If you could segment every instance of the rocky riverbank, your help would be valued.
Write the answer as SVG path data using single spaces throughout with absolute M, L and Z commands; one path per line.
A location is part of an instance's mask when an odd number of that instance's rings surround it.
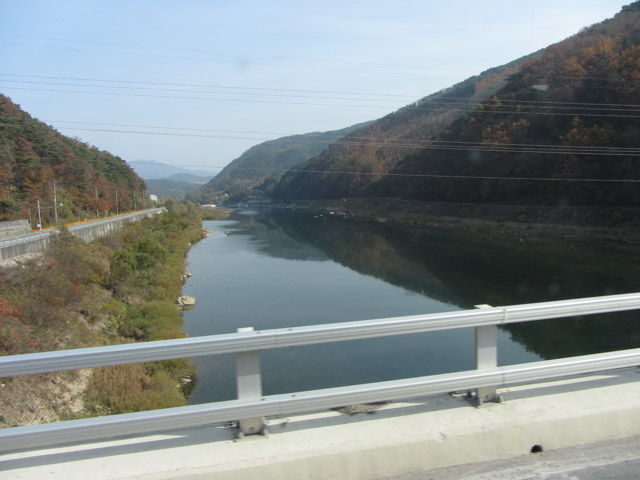
M 197 209 L 174 204 L 163 216 L 128 225 L 123 231 L 88 244 L 68 235 L 61 235 L 56 243 L 40 258 L 30 260 L 13 267 L 0 267 L 0 354 L 6 355 L 183 337 L 182 316 L 175 302 L 181 291 L 185 273 L 185 256 L 191 245 L 204 235 Z M 193 366 L 184 358 L 170 361 L 0 379 L 0 427 L 34 424 L 101 414 L 153 409 L 183 405 L 192 385 Z
M 571 207 L 549 207 L 453 204 L 405 201 L 397 199 L 375 198 L 355 198 L 351 199 L 300 202 L 276 207 L 306 211 L 314 215 L 326 215 L 353 221 L 367 221 L 407 227 L 415 226 L 443 230 L 453 230 L 494 237 L 523 235 L 530 238 L 563 238 L 579 240 L 592 239 L 627 244 L 640 243 L 640 209 L 606 209 Z

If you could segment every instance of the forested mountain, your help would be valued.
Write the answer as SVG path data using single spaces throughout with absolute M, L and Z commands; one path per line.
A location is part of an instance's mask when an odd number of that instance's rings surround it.
M 407 157 L 391 174 L 369 190 L 370 194 L 426 200 L 484 203 L 607 206 L 637 206 L 640 202 L 640 116 L 636 113 L 640 99 L 640 1 L 628 6 L 614 18 L 593 26 L 566 40 L 545 49 L 542 57 L 525 63 L 494 96 L 484 102 L 471 114 L 457 122 L 428 147 Z
M 331 145 L 318 156 L 311 159 L 294 172 L 287 172 L 272 193 L 277 198 L 311 199 L 316 198 L 337 198 L 362 194 L 370 184 L 395 167 L 402 159 L 416 148 L 427 143 L 460 116 L 474 109 L 479 102 L 493 94 L 504 85 L 508 76 L 516 72 L 524 60 L 535 57 L 535 54 L 500 67 L 494 68 L 420 100 L 352 132 Z M 330 172 L 351 172 L 348 174 L 336 174 Z
M 325 170 L 326 174 L 296 172 L 285 175 L 273 192 L 282 199 L 333 198 L 362 195 L 386 196 L 420 200 L 479 203 L 623 206 L 640 204 L 640 117 L 636 113 L 640 100 L 640 2 L 634 2 L 613 18 L 585 29 L 575 36 L 547 48 L 526 61 L 514 63 L 490 95 L 473 109 L 453 120 L 454 115 L 459 113 L 461 98 L 472 98 L 463 88 L 468 81 L 435 95 L 372 124 L 366 129 L 356 132 L 298 169 Z M 395 128 L 399 131 L 407 124 L 412 151 L 387 147 L 391 129 L 385 127 L 398 116 L 400 120 Z M 445 118 L 436 110 L 430 112 L 431 120 L 411 126 L 409 112 L 416 116 L 422 106 L 446 104 L 448 100 L 455 106 Z M 483 91 L 483 83 L 468 84 L 470 92 Z
M 60 220 L 76 220 L 80 217 L 95 216 L 98 210 L 101 216 L 109 212 L 130 210 L 141 204 L 145 189 L 144 183 L 121 158 L 61 134 L 23 111 L 6 96 L 0 95 L 0 220 L 29 219 L 29 210 L 35 222 L 37 204 L 40 200 L 43 225 L 53 222 L 54 186 L 58 205 L 57 212 Z
M 254 188 L 269 189 L 278 181 L 284 172 L 297 165 L 317 155 L 333 142 L 363 125 L 359 124 L 335 131 L 317 132 L 299 135 L 289 136 L 265 142 L 252 147 L 228 165 L 214 178 L 210 182 L 189 195 L 189 199 L 203 203 L 215 201 L 222 195 L 227 194 L 231 200 L 243 200 L 252 195 Z
M 215 173 L 202 170 L 193 170 L 152 160 L 147 160 L 139 159 L 129 162 L 130 165 L 139 176 L 144 180 L 172 178 L 181 175 L 203 177 L 208 177 L 207 181 L 214 177 Z M 173 178 L 177 180 L 188 181 L 181 178 Z
M 200 177 L 189 174 L 177 174 L 165 178 L 151 179 L 146 180 L 149 194 L 155 195 L 161 200 L 170 199 L 182 200 L 185 196 L 206 184 L 212 178 L 208 177 Z

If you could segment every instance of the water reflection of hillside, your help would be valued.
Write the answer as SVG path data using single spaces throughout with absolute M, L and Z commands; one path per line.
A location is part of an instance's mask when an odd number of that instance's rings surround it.
M 276 211 L 259 220 L 264 226 L 251 231 L 255 238 L 275 239 L 277 243 L 265 248 L 265 253 L 286 258 L 294 252 L 318 259 L 323 255 L 351 269 L 437 300 L 467 308 L 477 304 L 506 305 L 638 291 L 638 265 L 630 251 L 611 246 L 563 241 L 553 242 L 536 242 L 521 238 L 487 239 L 454 232 L 438 232 L 416 229 L 399 229 L 377 224 L 347 222 L 339 219 L 295 214 L 290 212 Z M 513 325 L 507 328 L 514 339 L 545 358 L 640 346 L 640 331 L 635 313 L 576 320 L 569 319 Z
M 274 257 L 292 260 L 317 261 L 324 261 L 328 260 L 327 255 L 321 250 L 310 244 L 297 241 L 283 230 L 282 226 L 277 223 L 273 216 L 237 215 L 232 218 L 238 222 L 228 230 L 228 234 L 239 234 L 248 235 L 251 242 L 258 244 L 258 251 L 263 254 Z

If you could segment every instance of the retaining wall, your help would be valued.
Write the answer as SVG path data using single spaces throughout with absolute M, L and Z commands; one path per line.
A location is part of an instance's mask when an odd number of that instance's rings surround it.
M 18 220 L 16 221 L 8 221 L 0 222 L 0 238 L 14 237 L 21 235 L 28 234 L 32 231 L 28 220 Z
M 71 233 L 86 242 L 90 242 L 98 238 L 109 234 L 122 228 L 124 224 L 157 214 L 162 212 L 163 208 L 157 208 L 89 222 L 80 224 L 71 225 L 67 227 Z M 44 252 L 50 243 L 52 235 L 56 235 L 59 231 L 56 229 L 6 239 L 0 241 L 0 260 L 5 260 L 28 254 Z

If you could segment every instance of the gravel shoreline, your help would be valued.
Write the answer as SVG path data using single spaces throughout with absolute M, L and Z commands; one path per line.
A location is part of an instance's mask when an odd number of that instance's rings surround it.
M 525 235 L 530 238 L 548 239 L 553 238 L 606 241 L 629 245 L 640 244 L 640 209 L 583 208 L 486 205 L 475 205 L 417 202 L 379 198 L 356 198 L 339 200 L 301 201 L 275 207 L 308 212 L 315 215 L 327 215 L 354 221 L 374 222 L 405 227 L 417 227 L 451 231 L 461 231 L 489 237 Z

